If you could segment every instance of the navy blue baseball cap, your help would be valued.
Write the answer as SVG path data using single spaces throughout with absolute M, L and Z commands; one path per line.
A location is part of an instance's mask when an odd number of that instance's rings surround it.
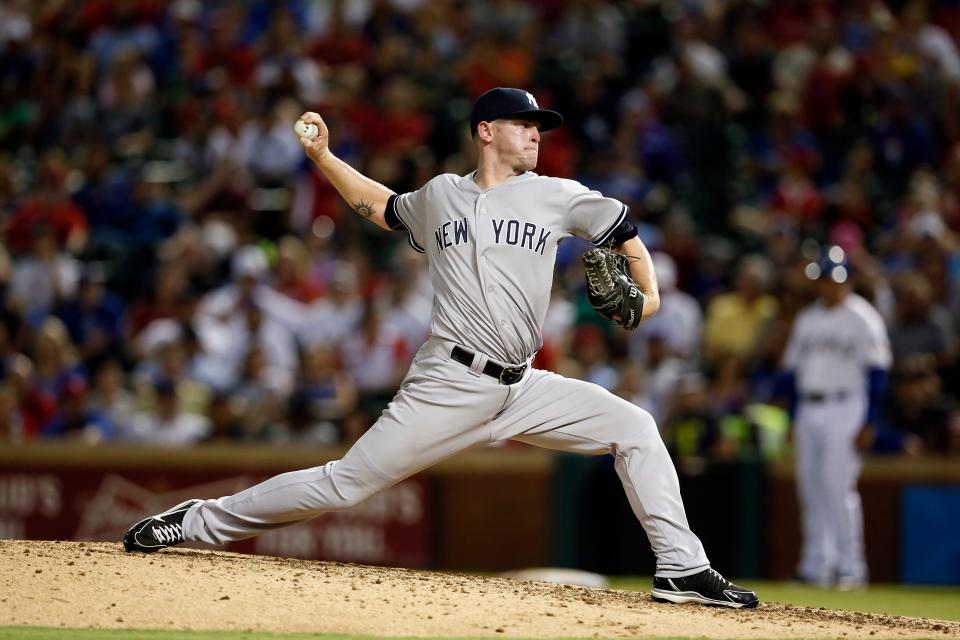
M 521 89 L 497 87 L 486 92 L 478 98 L 470 113 L 471 134 L 476 134 L 478 124 L 483 121 L 492 121 L 502 118 L 510 118 L 527 119 L 537 122 L 542 133 L 559 127 L 563 122 L 563 117 L 555 111 L 540 109 L 534 96 L 529 92 Z

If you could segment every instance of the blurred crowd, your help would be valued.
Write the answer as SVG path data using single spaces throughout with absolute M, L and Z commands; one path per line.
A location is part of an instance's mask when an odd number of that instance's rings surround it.
M 538 366 L 595 382 L 653 412 L 674 455 L 688 461 L 783 455 L 789 423 L 776 384 L 781 353 L 796 312 L 812 299 L 802 268 L 825 243 L 841 245 L 849 258 L 856 290 L 878 308 L 888 323 L 895 361 L 877 452 L 960 454 L 960 251 L 960 0 L 675 0 L 670 2 L 583 0 L 248 0 L 2 0 L 0 9 L 0 439 L 18 442 L 50 438 L 185 445 L 202 442 L 349 443 L 369 427 L 395 392 L 413 354 L 428 334 L 432 294 L 425 264 L 400 235 L 385 233 L 355 216 L 304 157 L 291 125 L 308 108 L 324 115 L 338 156 L 398 192 L 415 189 L 438 172 L 470 172 L 475 159 L 466 121 L 472 99 L 495 85 L 529 88 L 543 106 L 563 112 L 567 126 L 544 136 L 538 173 L 575 179 L 625 202 L 656 262 L 663 300 L 660 314 L 629 335 L 604 323 L 584 299 L 580 240 L 563 241 Z

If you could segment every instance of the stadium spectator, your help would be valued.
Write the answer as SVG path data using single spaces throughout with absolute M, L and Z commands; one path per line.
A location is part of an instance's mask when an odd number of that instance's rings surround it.
M 276 186 L 285 182 L 302 161 L 302 151 L 295 136 L 290 135 L 290 122 L 296 120 L 297 114 L 296 106 L 285 100 L 278 100 L 272 103 L 268 102 L 257 111 L 257 117 L 247 122 L 241 129 L 233 153 L 234 161 L 249 172 L 260 186 Z
M 78 375 L 73 375 L 61 385 L 61 390 L 57 402 L 57 412 L 42 430 L 41 437 L 67 439 L 93 445 L 115 438 L 115 427 L 105 415 L 95 409 L 91 409 L 88 404 L 88 391 L 86 379 Z
M 654 105 L 645 91 L 634 89 L 626 94 L 620 104 L 620 128 L 616 133 L 618 140 L 619 152 L 642 170 L 645 178 L 651 181 L 673 184 L 681 177 L 685 169 L 682 151 L 669 128 L 665 126 L 657 116 Z M 585 140 L 584 147 L 600 146 L 601 140 Z
M 543 345 L 535 357 L 534 365 L 559 372 L 563 367 L 561 362 L 569 352 L 573 336 L 577 312 L 576 304 L 558 277 L 555 280 L 550 302 L 546 314 L 543 327 Z
M 33 384 L 41 391 L 56 397 L 62 392 L 64 384 L 74 376 L 84 376 L 82 365 L 78 358 L 76 350 L 63 323 L 55 317 L 48 317 L 39 328 L 34 337 L 32 352 L 33 362 Z
M 355 439 L 361 434 L 346 434 L 347 417 L 354 411 L 357 400 L 357 392 L 349 375 L 338 367 L 336 353 L 333 348 L 320 344 L 304 353 L 296 387 L 289 398 L 285 422 L 274 426 L 268 434 L 268 441 L 281 444 L 294 443 L 328 445 Z
M 422 344 L 430 334 L 430 316 L 432 308 L 432 296 L 427 296 L 417 289 L 420 272 L 420 262 L 404 264 L 398 260 L 387 276 L 385 284 L 386 291 L 380 294 L 381 313 L 398 331 L 412 353 L 416 345 Z
M 575 329 L 571 346 L 573 359 L 577 366 L 579 378 L 599 385 L 611 391 L 617 386 L 618 379 L 617 372 L 611 365 L 607 337 L 602 329 L 594 324 L 582 324 Z
M 699 358 L 703 319 L 703 314 L 697 300 L 692 296 L 677 288 L 677 274 L 675 262 L 666 254 L 655 252 L 653 258 L 660 291 L 661 305 L 657 315 L 642 323 L 631 336 L 631 355 L 645 361 L 646 342 L 651 335 L 657 335 L 666 341 L 667 346 L 676 356 L 694 363 Z
M 107 139 L 113 141 L 113 149 L 120 154 L 143 153 L 152 139 L 152 126 L 154 118 L 155 103 L 152 99 L 155 88 L 154 72 L 141 60 L 139 53 L 133 50 L 123 50 L 110 59 L 108 72 L 101 79 L 96 91 L 98 105 Z
M 7 417 L 8 428 L 12 439 L 21 442 L 36 439 L 52 418 L 56 410 L 56 398 L 53 394 L 37 386 L 34 381 L 34 370 L 32 361 L 24 354 L 15 354 L 11 359 L 3 384 L 12 396 L 13 407 Z
M 901 435 L 901 449 L 914 454 L 922 452 L 945 454 L 955 451 L 956 442 L 952 435 L 960 421 L 960 410 L 955 402 L 943 393 L 942 384 L 935 367 L 935 358 L 928 354 L 908 356 L 900 361 L 894 371 L 892 379 L 893 387 L 888 410 L 888 420 L 893 428 Z
M 282 404 L 281 399 L 289 395 L 292 387 L 292 378 L 288 375 L 278 375 L 275 369 L 267 365 L 267 358 L 263 345 L 253 344 L 247 350 L 243 360 L 239 378 L 230 396 L 243 408 L 240 412 L 242 428 L 246 439 L 251 440 L 262 439 L 270 426 L 281 419 Z
M 248 432 L 244 427 L 242 419 L 247 408 L 242 399 L 234 397 L 226 393 L 218 393 L 213 396 L 209 405 L 208 414 L 210 422 L 210 432 L 199 442 L 205 444 L 226 444 L 249 441 Z
M 751 255 L 743 258 L 738 265 L 733 291 L 716 296 L 710 303 L 705 314 L 704 337 L 704 357 L 709 362 L 716 362 L 728 353 L 746 359 L 755 347 L 761 328 L 776 313 L 776 300 L 768 293 L 773 279 L 772 265 L 764 256 Z
M 172 320 L 157 321 L 142 339 L 141 351 L 144 355 L 143 359 L 139 360 L 132 373 L 134 385 L 138 399 L 138 409 L 152 411 L 157 407 L 156 386 L 161 383 L 173 385 L 184 410 L 192 414 L 201 415 L 205 413 L 211 393 L 219 388 L 215 385 L 209 385 L 194 375 L 195 371 L 190 365 L 190 337 L 186 328 Z M 217 370 L 222 374 L 224 368 Z
M 572 338 L 597 322 L 585 301 L 579 263 L 583 243 L 564 241 L 537 365 L 600 379 L 663 419 L 677 381 L 693 372 L 712 382 L 722 425 L 737 424 L 744 456 L 763 447 L 746 441 L 759 421 L 779 434 L 774 368 L 795 315 L 808 296 L 799 270 L 816 242 L 841 245 L 849 258 L 855 290 L 875 304 L 889 324 L 898 360 L 934 357 L 936 373 L 906 374 L 890 393 L 905 395 L 889 416 L 917 433 L 928 404 L 957 404 L 960 375 L 960 62 L 954 13 L 938 1 L 676 3 L 665 13 L 652 5 L 590 0 L 541 3 L 507 0 L 456 5 L 409 0 L 402 2 L 243 2 L 3 3 L 0 39 L 0 294 L 5 316 L 0 338 L 0 437 L 28 442 L 50 424 L 69 380 L 94 372 L 87 400 L 127 435 L 132 401 L 155 423 L 156 385 L 173 384 L 181 406 L 162 398 L 168 421 L 214 418 L 208 439 L 331 443 L 355 438 L 395 384 L 395 370 L 427 333 L 431 292 L 426 268 L 402 235 L 373 232 L 347 214 L 333 189 L 305 161 L 289 125 L 307 107 L 330 117 L 337 155 L 399 192 L 418 188 L 430 174 L 470 171 L 472 146 L 462 121 L 472 99 L 494 85 L 524 86 L 565 114 L 568 125 L 543 138 L 541 173 L 572 177 L 626 202 L 645 241 L 673 261 L 657 256 L 663 308 L 632 336 L 615 332 L 587 349 Z M 243 402 L 270 396 L 274 413 L 251 433 L 241 432 Z M 366 411 L 355 411 L 358 386 Z
M 24 430 L 18 405 L 16 392 L 8 382 L 0 383 L 0 443 L 6 442 L 19 443 L 24 440 Z
M 85 247 L 88 234 L 88 223 L 83 212 L 70 197 L 66 189 L 66 181 L 70 166 L 63 153 L 58 151 L 48 151 L 38 171 L 36 188 L 22 200 L 12 212 L 5 233 L 9 246 L 17 253 L 25 253 L 36 249 L 38 238 L 50 238 L 49 247 L 44 247 L 45 251 L 56 254 L 63 250 L 77 254 Z M 37 258 L 48 256 L 44 253 Z
M 613 392 L 620 397 L 636 405 L 649 411 L 652 404 L 652 402 L 646 389 L 647 380 L 644 372 L 638 365 L 627 363 L 620 368 L 617 373 L 618 377 L 618 382 Z
M 310 254 L 302 240 L 294 236 L 286 236 L 279 241 L 277 249 L 277 262 L 275 268 L 276 280 L 274 285 L 277 291 L 301 303 L 310 304 L 323 295 L 323 285 L 311 271 L 311 265 Z
M 33 326 L 39 325 L 55 307 L 73 298 L 75 294 L 80 273 L 79 263 L 70 255 L 58 250 L 56 238 L 53 229 L 45 226 L 34 227 L 31 233 L 29 252 L 15 261 L 10 279 L 9 296 L 8 304 L 14 308 Z
M 681 377 L 670 399 L 662 431 L 664 441 L 671 454 L 680 466 L 711 459 L 724 459 L 730 456 L 730 446 L 725 440 L 720 429 L 719 414 L 710 408 L 706 383 L 699 373 L 690 373 Z
M 327 296 L 315 301 L 301 315 L 296 332 L 299 341 L 309 347 L 322 343 L 331 344 L 340 344 L 358 330 L 364 312 L 362 299 L 359 294 L 359 285 L 356 265 L 342 260 L 334 264 Z
M 155 410 L 137 414 L 131 422 L 129 431 L 125 435 L 129 440 L 143 444 L 166 446 L 183 446 L 193 444 L 205 438 L 210 432 L 209 418 L 182 410 L 176 386 L 171 380 L 160 379 L 153 386 L 153 393 L 155 400 Z
M 87 363 L 110 354 L 122 353 L 122 329 L 124 308 L 120 298 L 106 289 L 105 275 L 100 264 L 89 263 L 80 277 L 76 297 L 60 306 L 56 314 L 63 321 L 73 343 L 77 348 L 81 361 Z
M 400 331 L 385 321 L 376 305 L 366 304 L 359 330 L 352 335 L 347 336 L 341 344 L 341 355 L 345 369 L 355 383 L 358 394 L 358 407 L 369 425 L 373 423 L 394 395 L 409 366 L 414 350 L 406 341 Z
M 931 314 L 931 288 L 929 282 L 916 272 L 908 272 L 897 276 L 894 280 L 893 287 L 896 298 L 896 318 L 890 329 L 890 338 L 895 361 L 903 361 L 914 355 L 930 355 L 935 357 L 945 355 L 947 343 L 944 328 L 934 320 Z
M 694 371 L 690 362 L 674 354 L 664 336 L 654 333 L 649 336 L 647 342 L 647 356 L 645 365 L 647 372 L 646 394 L 650 403 L 645 407 L 657 421 L 658 425 L 662 425 L 669 411 L 673 392 L 680 379 Z
M 810 282 L 803 272 L 804 260 L 797 260 L 797 254 L 793 253 L 793 259 L 783 267 L 778 288 L 776 312 L 761 328 L 757 340 L 747 364 L 750 381 L 750 395 L 752 399 L 765 403 L 774 401 L 779 394 L 778 387 L 781 356 L 785 348 L 796 317 L 802 308 L 806 306 L 812 296 Z
M 124 431 L 129 428 L 136 411 L 136 400 L 133 394 L 125 387 L 125 376 L 120 361 L 114 358 L 105 357 L 91 367 L 93 382 L 88 398 L 88 404 L 91 410 L 99 412 L 114 429 L 116 436 L 120 438 L 124 437 Z
M 717 360 L 713 365 L 710 378 L 707 385 L 708 404 L 715 413 L 720 416 L 733 415 L 741 415 L 748 401 L 748 382 L 744 371 L 745 367 L 743 359 L 733 353 L 726 353 Z
M 235 384 L 241 371 L 248 347 L 255 345 L 262 349 L 268 365 L 275 376 L 277 389 L 289 389 L 296 364 L 296 345 L 288 324 L 297 325 L 302 322 L 299 304 L 266 284 L 269 268 L 262 250 L 253 246 L 245 246 L 235 254 L 232 265 L 233 281 L 207 295 L 197 310 L 194 320 L 203 353 L 218 362 L 222 377 L 217 386 L 224 390 Z
M 19 340 L 19 335 L 21 331 L 21 324 L 20 319 L 16 314 L 5 309 L 0 312 L 0 379 L 4 378 L 9 372 L 12 364 L 12 360 L 16 354 L 16 346 Z

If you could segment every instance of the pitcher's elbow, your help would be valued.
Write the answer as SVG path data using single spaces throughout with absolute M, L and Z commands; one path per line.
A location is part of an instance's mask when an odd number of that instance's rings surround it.
M 658 294 L 644 294 L 644 302 L 642 314 L 642 319 L 647 319 L 655 315 L 659 310 L 661 301 Z

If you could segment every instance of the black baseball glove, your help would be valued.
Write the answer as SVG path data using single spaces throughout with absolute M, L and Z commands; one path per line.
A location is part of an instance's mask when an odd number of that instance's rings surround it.
M 583 253 L 583 260 L 587 283 L 588 298 L 593 307 L 603 316 L 616 322 L 621 326 L 629 330 L 635 329 L 640 323 L 645 298 L 630 276 L 628 258 L 605 248 L 596 248 Z

